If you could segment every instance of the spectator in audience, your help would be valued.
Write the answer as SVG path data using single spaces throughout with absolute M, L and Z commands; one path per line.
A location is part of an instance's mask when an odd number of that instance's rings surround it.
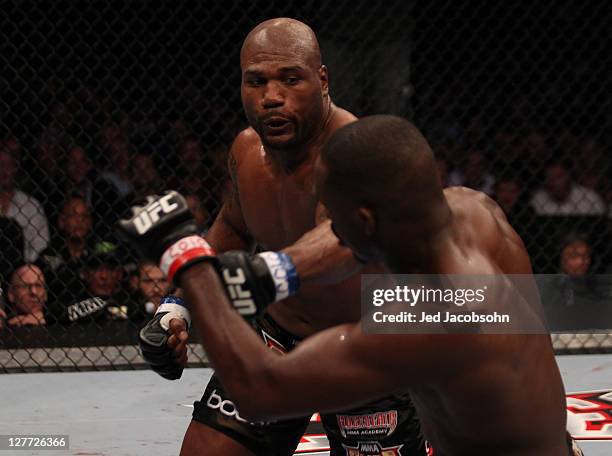
M 521 141 L 521 146 L 523 149 L 523 153 L 527 161 L 535 164 L 548 162 L 552 158 L 553 151 L 549 145 L 548 139 L 546 135 L 536 129 L 527 132 Z
M 496 181 L 494 198 L 503 210 L 509 222 L 521 237 L 529 250 L 531 239 L 530 225 L 534 222 L 535 215 L 532 208 L 530 207 L 523 191 L 523 186 L 517 177 L 503 177 Z
M 205 235 L 208 230 L 210 226 L 211 219 L 210 215 L 203 202 L 199 195 L 195 194 L 187 194 L 184 195 L 188 205 L 189 209 L 194 217 L 199 235 Z
M 77 195 L 83 199 L 91 210 L 92 222 L 96 233 L 102 237 L 112 236 L 112 226 L 118 218 L 124 206 L 112 184 L 101 178 L 92 163 L 84 148 L 77 145 L 69 148 L 66 158 L 65 167 L 66 175 L 58 194 L 54 195 L 55 206 L 59 209 L 68 196 Z
M 7 319 L 8 326 L 26 326 L 30 325 L 35 326 L 46 325 L 45 310 L 47 299 L 47 294 L 45 280 L 43 273 L 36 265 L 26 263 L 15 270 L 11 277 L 7 295 L 10 304 L 8 308 Z
M 610 294 L 602 291 L 609 287 L 606 280 L 599 280 L 599 276 L 590 273 L 594 270 L 593 263 L 592 248 L 587 235 L 582 233 L 572 231 L 564 235 L 560 240 L 560 246 L 557 259 L 557 274 L 538 276 L 538 283 L 541 299 L 551 330 L 560 331 L 570 331 L 574 332 L 579 329 L 592 327 L 592 322 L 597 320 L 599 312 L 603 310 L 602 303 L 608 306 L 605 297 Z
M 104 155 L 101 158 L 103 172 L 99 176 L 112 185 L 115 191 L 120 198 L 124 198 L 132 192 L 130 161 L 132 153 L 131 146 L 127 134 L 121 126 L 114 122 L 107 122 L 102 127 L 100 133 L 100 149 Z
M 49 219 L 54 219 L 57 209 L 57 195 L 61 195 L 60 187 L 64 178 L 64 171 L 62 167 L 65 160 L 65 144 L 67 140 L 60 131 L 50 126 L 45 129 L 34 148 L 34 153 L 26 156 L 22 165 L 27 171 L 23 177 L 23 188 L 42 204 Z M 55 234 L 51 231 L 51 237 Z
M 155 157 L 151 153 L 138 151 L 132 161 L 132 183 L 134 191 L 133 196 L 135 201 L 143 199 L 147 196 L 153 194 L 157 194 L 164 191 L 166 188 L 164 181 L 160 177 L 157 165 L 155 161 Z
M 140 320 L 144 317 L 148 319 L 153 316 L 159 305 L 162 297 L 167 294 L 170 288 L 170 284 L 163 273 L 155 263 L 144 260 L 139 263 L 136 271 L 130 280 L 130 286 L 134 295 L 133 300 L 136 304 L 133 308 L 133 312 L 130 316 L 130 320 Z
M 123 268 L 116 254 L 116 246 L 109 242 L 98 242 L 93 251 L 85 260 L 80 272 L 82 280 L 76 287 L 67 288 L 54 305 L 52 312 L 56 319 L 64 323 L 100 321 L 110 319 L 127 319 L 129 304 L 129 298 L 121 287 L 121 280 L 123 276 Z
M 110 167 L 100 173 L 100 177 L 113 187 L 116 193 L 120 198 L 124 198 L 130 194 L 133 190 L 132 185 L 132 178 L 130 166 L 130 151 L 129 142 L 120 140 L 108 143 L 103 149 L 108 156 L 110 163 Z
M 50 272 L 54 272 L 64 265 L 69 263 L 71 268 L 78 264 L 79 260 L 86 257 L 88 253 L 88 242 L 92 229 L 92 220 L 89 208 L 85 200 L 81 196 L 75 195 L 71 195 L 63 205 L 57 221 L 58 231 L 58 235 L 52 240 L 50 245 L 41 254 L 40 262 L 45 270 Z
M 64 194 L 76 194 L 82 197 L 90 207 L 92 204 L 93 183 L 91 179 L 91 175 L 93 167 L 92 163 L 85 150 L 79 146 L 73 146 L 68 151 L 65 166 L 65 170 L 67 179 Z
M 592 250 L 588 238 L 585 234 L 577 233 L 570 233 L 562 240 L 559 258 L 559 271 L 571 277 L 583 277 L 587 275 L 592 264 Z
M 220 200 L 221 194 L 223 190 L 221 185 L 227 165 L 219 169 L 215 164 L 209 152 L 204 150 L 202 143 L 199 137 L 195 135 L 188 135 L 183 141 L 179 147 L 179 169 L 177 177 L 180 181 L 177 187 L 181 193 L 198 195 L 204 201 Z
M 537 215 L 550 216 L 562 215 L 567 216 L 600 216 L 604 214 L 605 210 L 604 204 L 600 196 L 593 191 L 585 188 L 573 182 L 567 164 L 562 161 L 553 161 L 546 166 L 545 171 L 545 186 L 536 192 L 531 200 L 531 204 L 534 210 Z
M 20 142 L 18 138 L 12 135 L 9 135 L 3 139 L 0 143 L 0 148 L 1 148 L 7 151 L 14 157 L 17 162 L 21 162 L 23 158 L 22 156 L 23 150 Z
M 448 186 L 465 186 L 485 193 L 491 196 L 494 192 L 494 188 L 495 180 L 492 174 L 489 173 L 486 158 L 480 150 L 476 149 L 471 149 L 468 153 L 464 165 L 459 169 L 455 169 L 449 175 Z
M 14 220 L 4 217 L 0 217 L 0 244 L 3 248 L 0 248 L 0 287 L 4 284 L 8 283 L 10 272 L 14 271 L 18 266 L 24 263 L 24 245 L 23 232 L 21 226 Z
M 46 216 L 42 207 L 38 200 L 16 188 L 15 183 L 15 178 L 17 171 L 17 162 L 11 153 L 5 149 L 0 149 L 0 216 L 6 217 L 15 221 L 22 228 L 24 243 L 24 250 L 23 254 L 26 262 L 34 262 L 49 243 L 49 230 Z
M 601 195 L 606 195 L 610 189 L 610 185 L 607 177 L 609 170 L 609 163 L 599 143 L 594 138 L 586 138 L 578 145 L 574 160 L 574 167 L 576 176 L 576 180 L 578 184 Z

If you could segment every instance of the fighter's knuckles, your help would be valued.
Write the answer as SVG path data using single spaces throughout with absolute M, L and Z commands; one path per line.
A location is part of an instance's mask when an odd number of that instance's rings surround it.
M 178 346 L 178 338 L 174 335 L 169 336 L 167 342 L 167 347 L 174 349 L 174 348 Z
M 187 327 L 186 324 L 185 320 L 181 318 L 174 318 L 170 320 L 169 327 L 169 332 L 174 335 L 180 334 L 182 332 L 186 332 Z

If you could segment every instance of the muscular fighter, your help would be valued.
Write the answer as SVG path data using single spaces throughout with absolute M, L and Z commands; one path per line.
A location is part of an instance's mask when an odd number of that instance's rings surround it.
M 284 248 L 291 257 L 273 252 L 260 253 L 252 259 L 274 270 L 287 272 L 292 278 L 284 288 L 274 291 L 270 301 L 278 301 L 267 308 L 265 313 L 253 322 L 262 348 L 267 345 L 274 354 L 291 351 L 304 338 L 334 325 L 359 320 L 360 277 L 354 274 L 360 267 L 347 250 L 342 248 L 326 226 L 324 211 L 313 191 L 313 167 L 322 147 L 333 131 L 357 119 L 352 114 L 334 105 L 329 95 L 327 68 L 322 65 L 318 42 L 312 30 L 303 23 L 289 19 L 274 19 L 260 24 L 246 36 L 240 55 L 242 73 L 241 96 L 250 127 L 238 134 L 230 150 L 229 168 L 233 184 L 233 194 L 226 202 L 205 238 L 218 253 L 236 249 L 250 251 L 256 245 L 265 250 L 276 251 Z M 213 376 L 201 400 L 195 403 L 192 422 L 185 434 L 181 455 L 292 455 L 308 424 L 310 415 L 305 413 L 292 420 L 263 423 L 247 421 L 217 377 Z M 402 455 L 423 454 L 423 443 L 413 407 L 406 394 L 386 398 L 358 409 L 322 416 L 322 422 L 335 452 L 344 454 L 344 447 L 354 447 L 362 440 L 383 447 L 401 448 Z M 181 319 L 175 319 L 171 329 L 169 323 L 175 315 L 189 318 L 174 298 L 170 298 L 159 307 L 157 316 L 140 334 L 144 356 L 158 372 L 169 378 L 178 378 L 186 359 L 186 333 Z M 345 433 L 338 425 L 339 415 L 373 416 L 377 414 L 389 416 L 394 425 L 373 434 Z M 334 273 L 336 285 L 321 285 L 332 269 Z M 246 259 L 227 255 L 222 257 L 233 266 Z M 176 357 L 169 356 L 167 346 L 175 348 Z M 381 271 L 380 265 L 366 270 Z M 274 394 L 274 385 L 270 391 L 262 394 Z M 168 272 L 168 262 L 161 268 Z M 257 393 L 250 400 L 257 402 Z M 310 231 L 299 243 L 292 245 Z
M 331 411 L 359 404 L 394 392 L 410 390 L 427 439 L 432 443 L 435 455 L 571 455 L 573 450 L 565 432 L 566 416 L 563 385 L 548 335 L 486 335 L 480 334 L 364 335 L 359 323 L 344 323 L 309 337 L 282 358 L 263 348 L 259 339 L 235 310 L 237 302 L 228 291 L 227 274 L 211 250 L 179 269 L 177 278 L 193 313 L 211 364 L 244 417 L 256 420 L 294 417 L 316 410 Z M 530 262 L 522 241 L 509 225 L 499 207 L 484 194 L 463 188 L 442 189 L 431 149 L 417 129 L 407 121 L 393 116 L 374 116 L 349 124 L 335 132 L 324 148 L 315 170 L 317 193 L 330 214 L 335 232 L 359 259 L 371 262 L 382 261 L 395 273 L 460 274 L 531 274 Z M 158 225 L 159 232 L 151 234 L 152 239 L 167 239 L 166 247 L 182 235 L 168 236 L 175 229 L 171 220 L 180 213 L 179 209 Z M 245 266 L 249 280 L 260 280 Z M 256 290 L 256 283 L 246 288 Z

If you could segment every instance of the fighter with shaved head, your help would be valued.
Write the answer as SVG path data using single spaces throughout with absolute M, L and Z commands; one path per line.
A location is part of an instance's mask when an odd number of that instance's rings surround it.
M 358 321 L 360 312 L 360 279 L 356 272 L 362 267 L 330 232 L 324 209 L 313 192 L 314 164 L 324 144 L 335 130 L 357 119 L 354 115 L 334 105 L 329 94 L 327 68 L 322 64 L 318 41 L 313 31 L 305 24 L 287 17 L 262 22 L 247 35 L 240 56 L 242 73 L 241 94 L 243 105 L 250 127 L 238 134 L 230 150 L 229 167 L 234 189 L 205 238 L 216 252 L 267 250 L 252 257 L 229 253 L 220 256 L 228 275 L 236 282 L 242 269 L 250 265 L 274 272 L 275 290 L 269 300 L 274 302 L 251 325 L 275 355 L 293 350 L 304 338 L 337 324 Z M 289 420 L 255 422 L 245 419 L 218 378 L 213 376 L 201 400 L 195 403 L 192 421 L 184 438 L 181 455 L 292 455 L 309 423 L 309 413 Z M 355 454 L 355 449 L 367 443 L 370 448 L 379 448 L 379 454 L 423 455 L 424 446 L 414 408 L 406 393 L 375 401 L 357 409 L 323 415 L 322 420 L 334 454 Z M 140 333 L 143 354 L 157 372 L 168 378 L 179 378 L 186 358 L 184 322 L 190 320 L 178 298 L 168 298 L 159 308 L 155 317 Z M 172 255 L 160 267 L 171 276 L 177 263 Z M 247 294 L 235 282 L 232 289 L 241 297 Z M 369 272 L 382 272 L 381 264 L 366 267 Z M 272 385 L 270 391 L 261 393 L 263 399 L 283 385 Z M 188 253 L 178 262 L 188 262 L 193 252 Z M 166 200 L 161 200 L 162 207 L 173 208 Z M 255 406 L 259 400 L 255 394 L 251 399 Z M 159 245 L 153 245 L 148 251 L 155 251 Z
M 567 435 L 564 389 L 548 334 L 365 334 L 359 322 L 340 324 L 312 336 L 281 358 L 265 349 L 236 310 L 240 310 L 228 289 L 222 259 L 209 250 L 189 263 L 179 265 L 178 280 L 195 317 L 203 345 L 219 378 L 246 419 L 265 420 L 294 417 L 316 410 L 327 412 L 354 406 L 393 393 L 409 391 L 417 409 L 425 437 L 432 443 L 434 455 L 565 456 L 582 454 Z M 488 275 L 531 274 L 530 260 L 523 244 L 499 208 L 487 195 L 463 188 L 442 189 L 432 151 L 421 133 L 409 121 L 393 116 L 372 116 L 339 128 L 326 143 L 314 169 L 317 194 L 329 212 L 335 232 L 357 257 L 366 262 L 384 262 L 394 274 Z M 177 211 L 159 225 L 149 240 L 164 240 L 166 247 L 182 235 L 171 222 L 181 213 Z M 403 450 L 367 453 L 361 445 L 346 454 L 406 454 Z M 265 278 L 250 274 L 245 288 L 252 290 Z M 520 302 L 495 293 L 495 299 L 517 309 Z M 369 421 L 383 427 L 384 419 Z M 349 428 L 356 421 L 342 420 Z

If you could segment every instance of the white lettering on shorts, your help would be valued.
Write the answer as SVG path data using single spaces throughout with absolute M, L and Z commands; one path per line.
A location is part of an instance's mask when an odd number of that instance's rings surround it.
M 214 410 L 219 410 L 222 414 L 231 418 L 233 417 L 237 420 L 241 422 L 246 423 L 247 421 L 240 416 L 238 411 L 234 403 L 230 400 L 224 399 L 217 393 L 215 388 L 206 402 L 206 406 Z

